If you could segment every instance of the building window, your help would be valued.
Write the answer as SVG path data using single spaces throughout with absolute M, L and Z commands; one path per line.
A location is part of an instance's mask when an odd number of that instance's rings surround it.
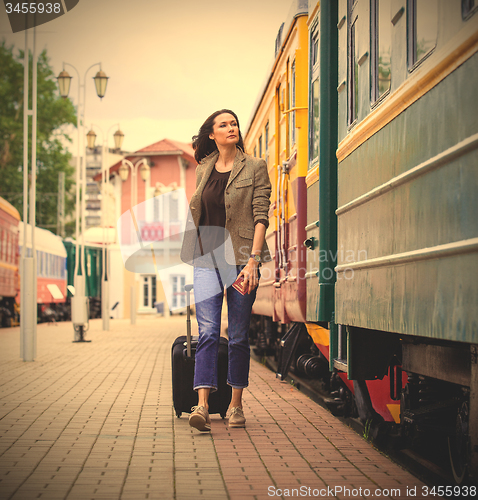
M 410 70 L 414 68 L 416 64 L 422 60 L 435 48 L 437 40 L 438 17 L 437 6 L 437 0 L 408 0 L 407 6 L 408 18 L 408 65 Z
M 186 293 L 184 290 L 185 282 L 185 278 L 184 274 L 179 276 L 171 276 L 172 284 L 172 309 L 181 308 L 186 307 Z
M 154 307 L 154 305 L 156 302 L 157 293 L 156 292 L 156 276 L 152 276 L 151 279 L 151 296 L 152 294 L 151 300 L 152 298 L 151 306 Z
M 179 202 L 177 194 L 173 191 L 167 194 L 169 194 L 169 222 L 179 220 Z
M 264 146 L 265 150 L 265 156 L 266 160 L 268 159 L 269 149 L 269 122 L 267 122 L 265 128 L 265 142 Z
M 354 14 L 355 1 L 351 0 L 348 0 L 348 13 L 347 17 L 348 33 L 348 108 L 348 124 L 350 125 L 354 123 L 358 115 L 357 97 L 358 91 L 358 64 L 356 54 L 356 20 L 357 18 Z
M 372 83 L 371 94 L 372 103 L 376 101 L 383 95 L 389 91 L 391 87 L 391 30 L 392 26 L 390 18 L 391 6 L 391 0 L 371 0 L 371 79 Z
M 143 280 L 143 305 L 144 307 L 148 307 L 149 303 L 149 281 L 148 277 L 144 277 Z
M 153 221 L 160 221 L 160 201 L 161 195 L 158 195 L 154 197 L 153 204 Z
M 156 301 L 156 276 L 143 276 L 143 307 L 148 308 L 153 308 Z
M 294 61 L 291 68 L 291 74 L 290 97 L 290 108 L 296 108 L 296 72 L 295 61 Z M 290 119 L 290 141 L 291 145 L 294 145 L 296 141 L 296 116 L 295 111 L 291 111 L 289 119 Z
M 254 157 L 257 157 L 257 148 L 255 145 L 254 150 Z
M 262 153 L 263 149 L 262 144 L 262 134 L 259 138 L 259 144 L 258 142 L 259 152 L 259 158 L 262 158 Z

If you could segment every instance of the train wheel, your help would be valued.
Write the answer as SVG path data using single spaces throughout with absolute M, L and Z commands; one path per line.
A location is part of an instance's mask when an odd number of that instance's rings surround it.
M 456 417 L 455 434 L 452 436 L 448 437 L 448 446 L 451 469 L 455 480 L 457 484 L 462 484 L 466 478 L 468 473 L 469 441 L 468 431 L 469 413 L 468 403 L 464 401 Z

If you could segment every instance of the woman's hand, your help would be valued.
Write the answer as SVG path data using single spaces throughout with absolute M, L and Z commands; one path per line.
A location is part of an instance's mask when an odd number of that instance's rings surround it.
M 258 275 L 258 264 L 255 260 L 251 258 L 246 265 L 239 274 L 239 276 L 244 276 L 244 289 L 249 294 L 257 287 L 259 282 Z

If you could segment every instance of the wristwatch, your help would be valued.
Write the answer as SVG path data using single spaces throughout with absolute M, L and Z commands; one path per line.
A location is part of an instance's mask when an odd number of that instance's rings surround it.
M 251 253 L 250 258 L 254 259 L 257 263 L 260 263 L 261 262 L 261 258 L 260 254 L 252 254 Z

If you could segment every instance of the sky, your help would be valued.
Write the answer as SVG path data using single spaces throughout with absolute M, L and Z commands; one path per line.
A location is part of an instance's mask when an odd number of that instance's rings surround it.
M 109 128 L 108 140 L 111 148 L 117 122 L 125 135 L 123 150 L 134 151 L 165 138 L 189 142 L 206 118 L 217 109 L 230 108 L 238 114 L 242 129 L 247 124 L 274 57 L 274 42 L 280 26 L 286 19 L 293 0 L 238 0 L 227 2 L 223 0 L 80 0 L 77 6 L 61 17 L 36 28 L 37 51 L 46 48 L 55 75 L 59 75 L 64 61 L 76 67 L 82 84 L 86 80 L 86 105 L 85 124 L 88 130 L 93 123 L 97 127 L 98 143 Z M 25 42 L 25 32 L 13 34 L 2 3 L 0 10 L 0 39 L 23 50 Z M 105 97 L 100 101 L 95 92 L 93 78 L 99 68 L 94 66 L 84 77 L 88 68 L 99 61 L 109 80 Z M 73 78 L 69 95 L 76 106 L 78 98 L 78 80 L 75 70 L 65 67 Z M 68 131 L 74 142 L 69 148 L 75 154 L 77 132 L 72 126 Z

